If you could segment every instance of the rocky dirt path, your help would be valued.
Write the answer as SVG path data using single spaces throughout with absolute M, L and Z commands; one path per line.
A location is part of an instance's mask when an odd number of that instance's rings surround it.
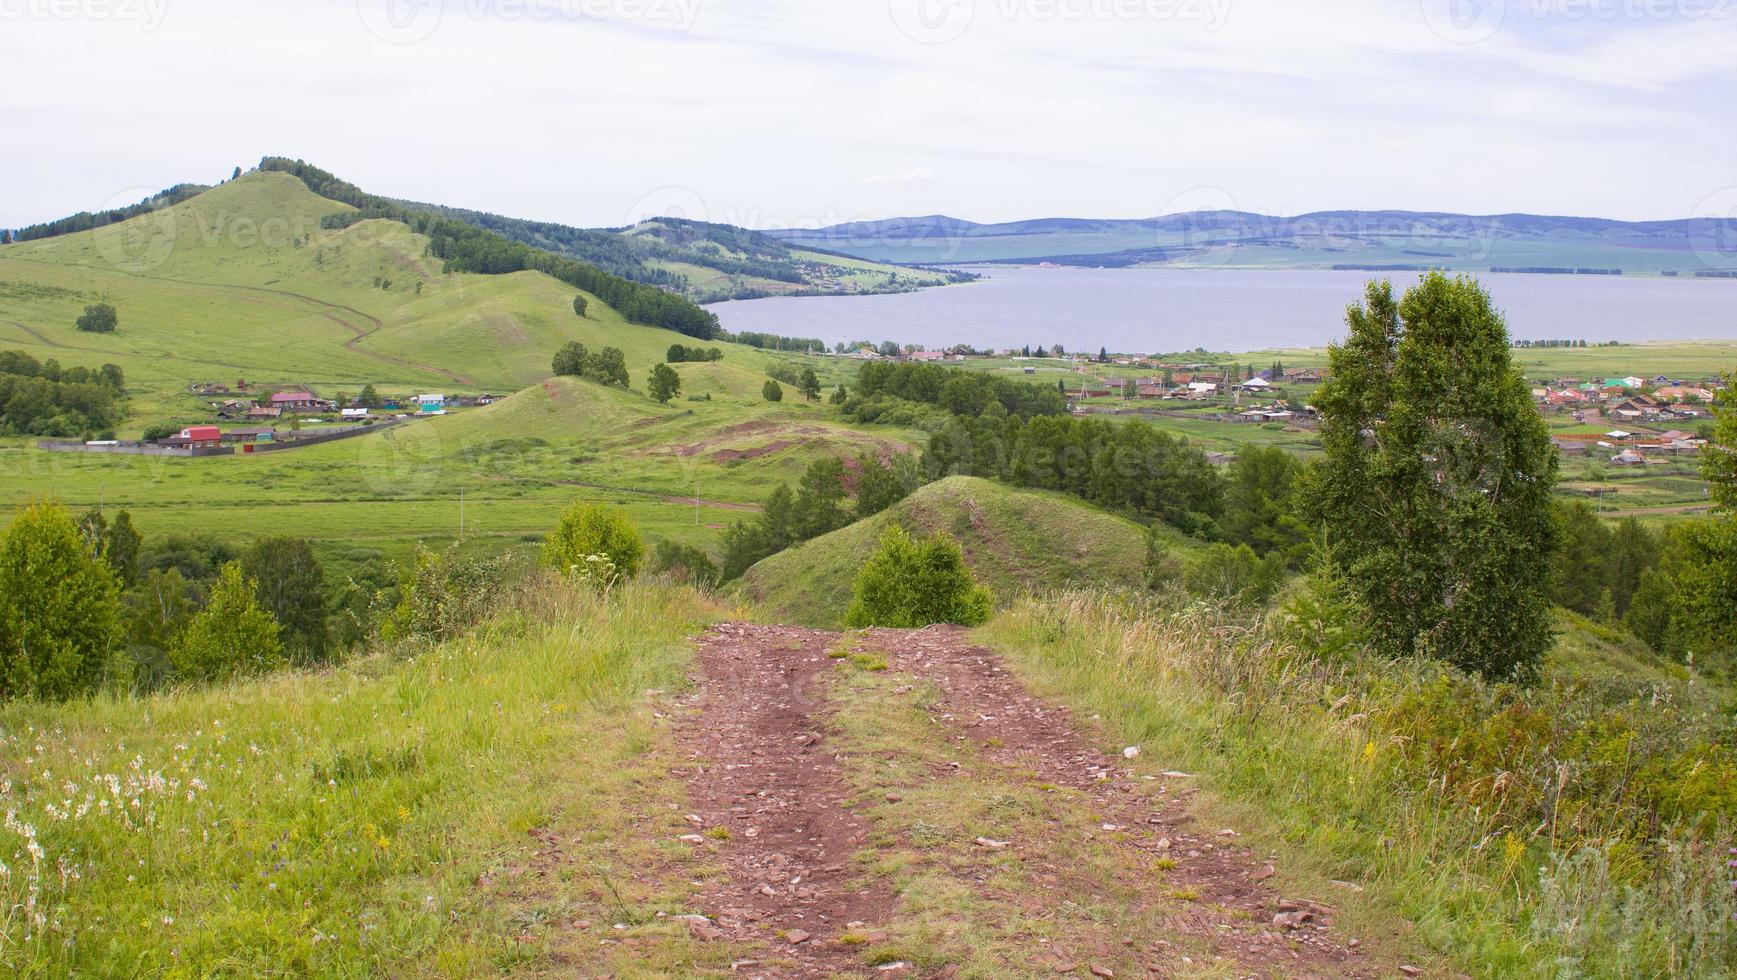
M 997 656 L 954 628 L 838 634 L 783 626 L 721 624 L 708 633 L 698 651 L 700 692 L 680 727 L 691 813 L 685 841 L 710 852 L 726 873 L 698 885 L 688 925 L 695 939 L 743 950 L 730 969 L 737 976 L 792 978 L 848 976 L 1377 976 L 1395 971 L 1372 966 L 1359 942 L 1336 934 L 1333 907 L 1275 891 L 1272 861 L 1242 844 L 1234 828 L 1198 827 L 1190 813 L 1191 777 L 1164 769 L 1160 761 L 1104 753 L 1063 708 L 1032 696 Z

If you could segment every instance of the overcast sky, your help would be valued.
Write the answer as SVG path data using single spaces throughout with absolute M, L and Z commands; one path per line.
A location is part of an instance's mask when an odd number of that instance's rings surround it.
M 300 156 L 377 193 L 584 225 L 618 225 L 649 211 L 773 228 L 938 212 L 985 222 L 1044 216 L 1133 217 L 1216 206 L 1284 214 L 1342 208 L 1554 213 L 1655 220 L 1734 210 L 1737 187 L 1737 0 L 693 0 L 122 0 L 0 0 L 0 178 L 0 224 L 15 226 L 116 203 L 180 181 L 214 181 L 268 153 Z

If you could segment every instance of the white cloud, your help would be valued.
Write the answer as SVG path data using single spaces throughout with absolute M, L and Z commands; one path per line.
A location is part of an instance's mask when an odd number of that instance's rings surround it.
M 638 201 L 673 192 L 713 218 L 768 227 L 942 211 L 984 221 L 1043 215 L 1148 215 L 1173 199 L 1210 188 L 1246 209 L 1289 213 L 1350 206 L 1675 217 L 1736 179 L 1737 131 L 1725 117 L 1737 20 L 1568 16 L 1570 0 L 1507 0 L 1490 36 L 1453 37 L 1415 0 L 956 0 L 704 0 L 392 0 L 402 17 L 381 21 L 387 0 L 312 0 L 301 3 L 179 0 L 157 8 L 162 20 L 29 17 L 29 0 L 0 0 L 0 58 L 17 84 L 0 87 L 1 222 L 16 225 L 89 207 L 122 188 L 216 178 L 269 152 L 299 155 L 381 193 L 585 224 L 619 225 Z M 956 19 L 910 20 L 920 2 Z

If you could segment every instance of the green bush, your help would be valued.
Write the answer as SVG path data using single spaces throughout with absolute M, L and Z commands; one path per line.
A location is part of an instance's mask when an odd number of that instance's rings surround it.
M 206 606 L 181 633 L 169 650 L 169 658 L 178 677 L 189 680 L 216 681 L 239 675 L 265 672 L 286 663 L 277 621 L 259 605 L 256 596 L 256 583 L 244 576 L 239 563 L 230 562 L 221 569 Z
M 1198 596 L 1239 604 L 1262 605 L 1268 602 L 1283 583 L 1286 575 L 1286 562 L 1284 553 L 1276 551 L 1261 559 L 1248 545 L 1233 546 L 1217 542 L 1206 549 L 1184 568 L 1183 579 L 1188 591 Z
M 659 542 L 654 552 L 653 570 L 671 574 L 705 587 L 717 586 L 721 579 L 721 570 L 705 552 L 696 547 L 666 540 Z
M 109 566 L 87 546 L 71 513 L 57 503 L 43 502 L 23 507 L 0 538 L 0 700 L 15 698 L 62 700 L 96 690 L 120 638 L 120 607 L 116 580 Z
M 86 306 L 84 313 L 76 320 L 76 326 L 79 331 L 102 333 L 113 332 L 118 324 L 118 315 L 114 306 L 104 303 L 99 303 Z
M 765 400 L 769 402 L 781 402 L 783 398 L 783 390 L 777 381 L 768 379 L 763 386 L 762 393 Z
M 896 525 L 884 531 L 878 550 L 859 573 L 853 585 L 853 600 L 844 618 L 848 627 L 916 628 L 938 623 L 974 626 L 987 621 L 993 602 L 988 590 L 974 581 L 958 544 L 942 533 L 916 540 Z
M 575 502 L 564 512 L 556 529 L 545 541 L 542 557 L 544 563 L 562 574 L 592 581 L 604 587 L 632 578 L 638 572 L 644 553 L 644 547 L 638 532 L 620 509 L 600 504 Z
M 375 608 L 388 607 L 380 617 L 378 637 L 388 645 L 407 641 L 436 642 L 456 637 L 483 620 L 496 606 L 505 592 L 503 576 L 507 559 L 473 560 L 461 557 L 450 551 L 444 555 L 419 547 L 409 567 L 400 570 L 396 589 L 375 594 Z

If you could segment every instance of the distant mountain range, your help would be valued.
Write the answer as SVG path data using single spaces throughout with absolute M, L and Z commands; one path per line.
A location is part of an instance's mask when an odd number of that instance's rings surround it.
M 769 231 L 765 234 L 797 247 L 821 249 L 881 262 L 924 265 L 1003 263 L 1107 267 L 1218 267 L 1231 268 L 1495 271 L 1737 277 L 1737 222 L 1709 217 L 1647 222 L 1518 214 L 1480 216 L 1434 212 L 1384 211 L 1328 211 L 1289 217 L 1222 210 L 1187 212 L 1142 220 L 1048 218 L 986 225 L 943 215 L 856 222 L 823 228 Z

